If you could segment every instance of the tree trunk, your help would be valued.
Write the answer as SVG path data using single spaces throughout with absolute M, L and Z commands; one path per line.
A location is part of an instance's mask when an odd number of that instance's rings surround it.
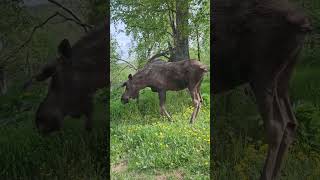
M 196 32 L 196 34 L 197 38 L 196 36 L 197 42 L 197 48 L 198 60 L 201 61 L 200 56 L 200 48 L 199 35 L 199 28 L 197 25 L 196 29 L 197 27 Z
M 175 49 L 174 47 L 175 53 L 175 59 L 173 59 L 173 61 L 177 61 L 187 59 L 189 59 L 189 43 L 188 39 L 189 33 L 188 25 L 189 13 L 189 5 L 187 0 L 176 0 L 176 33 L 174 37 L 174 43 Z

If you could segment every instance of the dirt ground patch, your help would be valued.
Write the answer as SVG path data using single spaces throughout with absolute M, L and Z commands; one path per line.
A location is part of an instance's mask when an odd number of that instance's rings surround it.
M 164 174 L 160 174 L 156 176 L 156 180 L 166 180 L 170 178 L 168 177 L 172 177 L 177 180 L 182 180 L 184 179 L 184 175 L 183 172 L 179 171 L 181 170 L 177 170 L 175 171 L 174 171 L 168 174 L 162 175 Z
M 112 166 L 111 169 L 112 172 L 117 173 L 123 172 L 127 170 L 128 166 L 128 162 L 127 160 L 123 160 L 125 161 L 120 161 L 122 162 L 118 163 L 117 164 Z

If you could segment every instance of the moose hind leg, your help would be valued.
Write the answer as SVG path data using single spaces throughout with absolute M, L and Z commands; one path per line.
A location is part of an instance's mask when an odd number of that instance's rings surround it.
M 198 98 L 200 101 L 201 104 L 203 102 L 203 98 L 202 98 L 200 89 L 201 83 L 199 83 L 198 87 L 197 85 Z
M 282 162 L 283 162 L 284 157 L 288 151 L 289 147 L 293 141 L 295 136 L 297 125 L 297 121 L 292 110 L 289 98 L 288 93 L 286 93 L 281 102 L 282 102 L 283 109 L 285 110 L 284 114 L 286 115 L 285 118 L 287 123 L 286 124 L 285 130 L 283 135 L 280 147 L 278 152 L 274 170 L 273 175 L 273 179 L 278 179 L 280 174 Z
M 191 116 L 190 120 L 190 124 L 193 124 L 194 122 L 200 107 L 200 100 L 198 98 L 198 94 L 196 88 L 191 89 L 193 90 L 189 90 L 191 95 L 194 107 L 194 109 Z
M 278 92 L 280 100 L 280 104 L 283 111 L 282 110 L 283 117 L 283 121 L 285 121 L 285 130 L 282 139 L 280 147 L 278 152 L 274 170 L 273 175 L 273 179 L 278 179 L 280 175 L 281 167 L 284 157 L 287 154 L 289 147 L 292 143 L 294 139 L 296 131 L 297 125 L 298 124 L 292 109 L 289 96 L 289 86 L 290 78 L 292 75 L 294 67 L 296 62 L 296 58 L 294 57 L 285 67 L 285 68 L 279 75 L 278 87 L 279 86 Z
M 261 84 L 253 84 L 252 87 L 256 97 L 259 110 L 264 122 L 266 130 L 266 136 L 269 147 L 268 148 L 268 152 L 263 171 L 260 179 L 265 180 L 271 180 L 272 178 L 276 160 L 278 152 L 284 132 L 284 122 L 282 121 L 281 114 L 278 104 L 276 92 L 273 91 L 273 88 L 267 87 Z
M 196 92 L 198 103 L 198 107 L 196 113 L 196 117 L 197 117 L 199 112 L 201 108 L 202 102 L 202 98 L 200 92 L 200 82 L 197 86 L 197 90 L 196 88 L 197 92 Z

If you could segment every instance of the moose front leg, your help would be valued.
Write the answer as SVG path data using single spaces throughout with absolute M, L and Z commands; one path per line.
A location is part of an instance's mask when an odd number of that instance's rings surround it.
M 197 87 L 196 87 L 192 89 L 189 89 L 192 99 L 194 107 L 194 109 L 190 119 L 190 124 L 193 124 L 198 113 L 200 109 L 201 104 L 200 100 L 200 96 L 197 90 Z
M 197 87 L 197 93 L 199 97 L 198 98 L 200 101 L 201 104 L 203 102 L 203 98 L 202 98 L 200 90 L 201 86 L 200 86 L 202 81 L 201 80 Z
M 255 95 L 261 116 L 263 118 L 266 130 L 266 137 L 268 145 L 268 154 L 265 163 L 264 167 L 263 172 L 260 178 L 262 180 L 273 180 L 274 172 L 276 164 L 278 153 L 280 147 L 286 124 L 282 116 L 282 112 L 281 107 L 278 96 L 277 88 L 273 88 L 273 86 L 269 85 L 267 86 L 263 84 L 259 83 L 252 83 L 251 85 Z
M 168 112 L 167 112 L 164 103 L 165 105 L 166 97 L 166 91 L 162 90 L 159 90 L 158 92 L 159 96 L 160 110 L 161 115 L 165 115 L 171 122 L 172 120 L 172 119 Z

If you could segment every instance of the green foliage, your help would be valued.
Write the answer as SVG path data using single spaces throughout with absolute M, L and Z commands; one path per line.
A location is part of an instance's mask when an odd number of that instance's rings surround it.
M 296 107 L 296 117 L 299 121 L 299 130 L 298 128 L 299 141 L 310 146 L 311 148 L 312 146 L 314 150 L 318 150 L 320 154 L 320 120 L 319 122 L 320 116 L 320 110 L 312 104 L 310 103 L 299 103 Z
M 12 66 L 17 65 L 16 61 L 18 61 L 22 54 L 17 54 L 15 58 L 7 60 L 7 58 L 10 54 L 13 49 L 16 48 L 16 44 L 22 43 L 22 39 L 26 34 L 25 30 L 31 27 L 33 18 L 27 10 L 21 3 L 20 1 L 10 1 L 1 3 L 0 4 L 0 30 L 1 28 L 0 37 L 0 67 L 5 67 L 5 69 L 12 68 Z
M 98 101 L 95 102 L 94 123 L 94 130 L 90 135 L 85 131 L 83 125 L 83 119 L 75 119 L 67 118 L 64 122 L 64 127 L 62 131 L 45 137 L 39 135 L 34 126 L 34 120 L 36 109 L 46 93 L 42 86 L 37 86 L 26 92 L 22 92 L 19 85 L 14 90 L 10 90 L 10 93 L 5 96 L 0 97 L 0 141 L 1 145 L 0 152 L 0 175 L 1 179 L 33 179 L 37 176 L 37 179 L 85 179 L 89 178 L 102 179 L 106 170 L 105 164 L 107 151 L 105 144 L 105 108 L 104 104 L 99 97 L 102 93 L 97 94 Z
M 138 64 L 142 67 L 146 58 L 150 57 L 151 53 L 166 49 L 168 48 L 168 41 L 173 45 L 174 37 L 172 23 L 173 20 L 175 25 L 175 16 L 176 0 L 170 0 L 165 1 L 157 0 L 143 0 L 139 1 L 129 0 L 124 1 L 122 0 L 113 0 L 111 3 L 111 13 L 112 21 L 116 24 L 119 22 L 123 22 L 126 26 L 125 32 L 132 35 L 136 44 L 133 51 L 137 56 Z M 189 35 L 191 40 L 195 40 L 195 32 L 198 31 L 201 39 L 201 45 L 206 43 L 208 48 L 209 40 L 209 1 L 195 0 L 189 0 L 189 11 L 190 15 L 189 22 Z M 190 43 L 191 47 L 196 47 L 193 41 Z
M 95 24 L 101 23 L 105 18 L 108 14 L 110 14 L 111 13 L 107 12 L 109 4 L 108 2 L 110 1 L 106 0 L 90 0 L 86 2 L 89 4 L 88 16 L 88 22 Z
M 237 144 L 230 144 L 229 148 L 233 151 L 230 157 L 226 157 L 224 153 L 214 155 L 221 158 L 215 159 L 212 168 L 213 172 L 212 179 L 231 180 L 244 179 L 242 180 L 259 179 L 261 170 L 262 170 L 266 154 L 267 154 L 267 145 L 259 141 L 254 142 L 244 141 L 241 138 L 235 137 Z M 320 154 L 314 151 L 310 151 L 310 148 L 310 147 L 296 143 L 289 151 L 286 161 L 284 163 L 282 172 L 281 179 L 288 180 L 311 179 L 317 179 L 319 176 L 320 158 Z M 307 148 L 309 151 L 305 151 Z

